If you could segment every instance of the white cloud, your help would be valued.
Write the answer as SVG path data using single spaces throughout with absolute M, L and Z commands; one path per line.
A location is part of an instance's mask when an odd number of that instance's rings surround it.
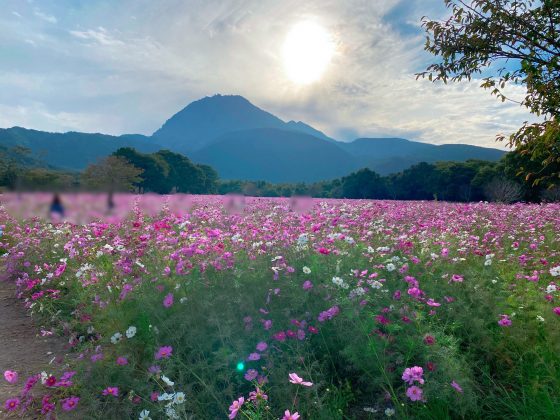
M 306 0 L 233 0 L 226 2 L 219 0 L 123 0 L 119 2 L 86 2 L 78 8 L 72 0 L 46 0 L 42 5 L 49 14 L 34 9 L 35 15 L 52 23 L 58 22 L 52 13 L 60 16 L 61 30 L 57 31 L 30 22 L 7 25 L 5 33 L 16 48 L 22 48 L 27 55 L 25 61 L 11 62 L 9 58 L 0 63 L 0 69 L 7 78 L 0 82 L 0 102 L 5 113 L 0 120 L 1 126 L 12 126 L 18 121 L 34 128 L 90 130 L 111 133 L 138 132 L 150 134 L 168 118 L 191 101 L 215 93 L 240 93 L 257 105 L 285 119 L 303 120 L 333 136 L 348 139 L 354 136 L 398 136 L 435 143 L 461 142 L 496 147 L 494 140 L 496 133 L 514 131 L 529 116 L 525 110 L 513 104 L 502 104 L 479 87 L 477 82 L 442 86 L 415 80 L 414 74 L 424 68 L 429 57 L 423 50 L 423 35 L 415 30 L 422 15 L 441 16 L 445 11 L 440 0 Z M 321 82 L 304 87 L 292 84 L 284 72 L 281 52 L 286 32 L 298 21 L 311 18 L 319 22 L 333 34 L 337 44 L 337 53 Z M 40 43 L 40 49 L 23 40 Z
M 45 13 L 38 9 L 34 9 L 34 11 L 33 12 L 35 16 L 45 21 L 50 23 L 55 24 L 58 22 L 57 18 L 53 15 L 52 15 Z
M 71 30 L 68 32 L 75 37 L 80 39 L 94 41 L 99 44 L 108 46 L 113 45 L 124 45 L 124 42 L 116 38 L 112 35 L 108 33 L 106 29 L 100 26 L 96 29 L 90 29 L 85 31 Z

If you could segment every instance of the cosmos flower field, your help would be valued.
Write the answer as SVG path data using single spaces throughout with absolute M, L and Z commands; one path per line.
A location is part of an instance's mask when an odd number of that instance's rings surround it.
M 105 419 L 333 419 L 558 418 L 560 403 L 560 204 L 547 205 L 339 200 L 246 199 L 214 196 L 118 196 L 116 212 L 110 215 L 87 205 L 103 200 L 85 195 L 63 198 L 68 207 L 67 219 L 53 222 L 43 217 L 31 217 L 33 209 L 14 212 L 13 202 L 6 202 L 0 213 L 2 261 L 24 304 L 32 313 L 43 334 L 61 335 L 70 352 L 61 366 L 49 365 L 30 378 L 17 377 L 17 372 L 5 371 L 5 379 L 12 384 L 13 397 L 1 404 L 16 417 L 25 413 L 53 418 L 59 415 Z M 41 196 L 20 199 L 40 204 Z

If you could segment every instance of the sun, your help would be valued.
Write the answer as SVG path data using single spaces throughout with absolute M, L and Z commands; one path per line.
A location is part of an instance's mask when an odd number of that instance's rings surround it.
M 335 48 L 332 38 L 328 31 L 318 24 L 311 21 L 305 21 L 294 25 L 287 35 L 283 48 L 283 59 L 286 72 L 289 78 L 294 82 L 298 84 L 307 84 L 315 82 L 321 78 L 328 66 L 333 56 Z

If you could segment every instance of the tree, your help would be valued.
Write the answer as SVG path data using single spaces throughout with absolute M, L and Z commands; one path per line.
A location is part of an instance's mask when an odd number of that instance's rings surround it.
M 485 186 L 485 193 L 488 199 L 491 201 L 508 204 L 519 200 L 523 197 L 523 193 L 521 185 L 511 180 L 504 178 L 495 178 Z
M 364 168 L 347 176 L 342 179 L 342 193 L 345 198 L 368 199 L 381 199 L 389 197 L 384 180 L 375 172 L 367 168 Z
M 128 147 L 118 149 L 112 155 L 122 157 L 138 168 L 143 169 L 142 178 L 138 185 L 143 192 L 153 192 L 161 194 L 166 194 L 170 193 L 173 187 L 169 177 L 170 167 L 168 163 L 160 156 L 156 154 L 145 154 L 137 152 L 135 149 Z
M 428 34 L 425 49 L 441 60 L 428 66 L 425 72 L 419 73 L 416 77 L 427 77 L 430 81 L 457 82 L 484 73 L 489 75 L 482 78 L 482 86 L 503 101 L 510 100 L 504 90 L 507 84 L 524 85 L 527 93 L 520 103 L 536 115 L 543 117 L 543 121 L 531 124 L 527 122 L 507 139 L 509 146 L 528 156 L 546 170 L 533 172 L 523 169 L 525 177 L 534 184 L 545 183 L 553 186 L 560 178 L 560 69 L 560 0 L 443 0 L 452 13 L 444 22 L 423 18 L 423 24 Z M 499 135 L 497 140 L 506 140 L 505 136 Z M 556 168 L 552 171 L 545 171 L 552 166 Z
M 192 163 L 186 156 L 166 150 L 160 150 L 155 154 L 159 156 L 168 164 L 169 168 L 168 178 L 172 188 L 175 188 L 176 191 L 180 193 L 191 193 L 203 190 L 206 177 L 205 173 L 199 166 Z
M 81 178 L 82 182 L 85 186 L 94 190 L 98 190 L 107 191 L 111 197 L 114 192 L 123 191 L 130 191 L 134 189 L 135 185 L 142 181 L 141 175 L 143 170 L 133 165 L 123 157 L 111 155 L 101 160 L 97 163 L 89 165 L 84 171 Z

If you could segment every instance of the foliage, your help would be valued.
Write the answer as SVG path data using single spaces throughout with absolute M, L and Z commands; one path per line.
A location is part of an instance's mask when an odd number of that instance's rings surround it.
M 108 156 L 97 163 L 88 166 L 81 176 L 81 180 L 84 186 L 89 188 L 95 191 L 100 189 L 110 193 L 120 191 L 130 192 L 134 190 L 134 185 L 141 181 L 140 175 L 142 174 L 143 170 L 134 166 L 124 158 L 119 156 Z
M 417 75 L 434 81 L 457 82 L 484 74 L 482 85 L 503 101 L 508 100 L 505 88 L 509 85 L 525 85 L 527 95 L 519 102 L 535 115 L 544 117 L 544 121 L 532 124 L 526 123 L 515 133 L 508 138 L 509 145 L 528 155 L 545 170 L 553 169 L 551 175 L 543 175 L 525 168 L 524 173 L 536 183 L 558 180 L 560 155 L 560 3 L 556 0 L 443 0 L 452 13 L 446 20 L 440 21 L 424 18 L 423 23 L 428 35 L 425 49 L 441 60 L 428 66 L 427 70 Z M 500 135 L 502 141 L 506 136 Z

